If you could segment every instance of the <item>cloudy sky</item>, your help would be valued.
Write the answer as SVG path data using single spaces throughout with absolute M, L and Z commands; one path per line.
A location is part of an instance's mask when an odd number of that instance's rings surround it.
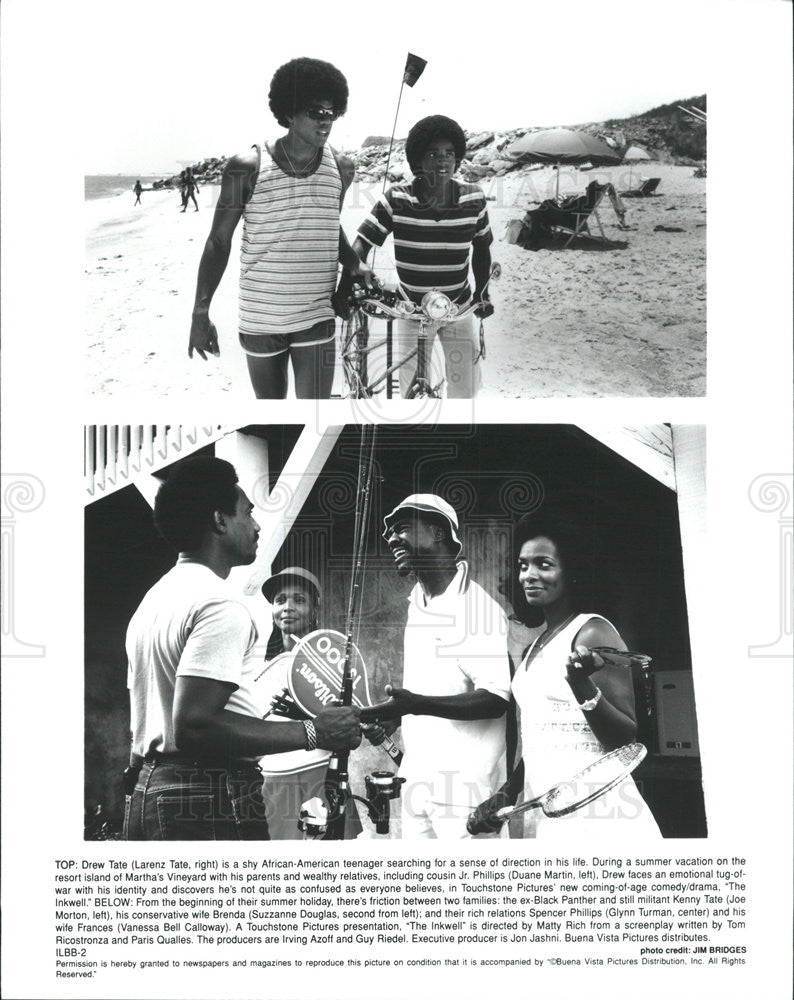
M 705 49 L 713 32 L 716 0 L 674 0 L 650 6 L 638 0 L 567 0 L 561 3 L 447 3 L 406 2 L 341 4 L 308 0 L 277 5 L 250 0 L 158 6 L 146 0 L 128 5 L 86 2 L 78 4 L 70 20 L 70 62 L 77 75 L 82 116 L 85 173 L 172 172 L 181 162 L 234 152 L 280 132 L 265 103 L 272 71 L 292 57 L 307 55 L 331 60 L 347 75 L 351 94 L 348 114 L 335 127 L 331 142 L 344 149 L 358 146 L 367 134 L 390 134 L 406 55 L 409 50 L 429 60 L 427 69 L 413 90 L 405 89 L 396 133 L 403 136 L 415 119 L 431 113 L 448 113 L 469 129 L 569 124 L 640 112 L 656 105 L 708 91 Z

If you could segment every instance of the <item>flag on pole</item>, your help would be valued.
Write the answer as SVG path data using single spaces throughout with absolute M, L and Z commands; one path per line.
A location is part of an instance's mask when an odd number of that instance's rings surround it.
M 403 82 L 412 88 L 421 75 L 427 65 L 427 61 L 409 52 L 407 57 L 404 74 Z

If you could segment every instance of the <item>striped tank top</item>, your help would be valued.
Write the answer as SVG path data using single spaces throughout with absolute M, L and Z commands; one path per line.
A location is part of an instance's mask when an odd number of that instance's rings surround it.
M 337 273 L 342 182 L 334 154 L 328 145 L 324 146 L 318 169 L 308 177 L 292 177 L 283 172 L 263 145 L 260 168 L 252 195 L 245 207 L 241 251 L 239 330 L 242 335 L 262 335 L 298 332 L 335 317 L 330 299 L 335 288 Z

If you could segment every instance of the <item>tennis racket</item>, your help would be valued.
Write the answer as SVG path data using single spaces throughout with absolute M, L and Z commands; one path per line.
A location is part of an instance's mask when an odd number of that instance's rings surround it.
M 634 651 L 622 650 L 612 647 L 591 647 L 588 651 L 588 657 L 580 657 L 576 651 L 572 651 L 572 655 L 577 662 L 577 673 L 588 676 L 608 666 L 626 668 L 639 667 L 647 675 L 652 659 L 649 655 Z M 601 659 L 599 663 L 594 662 L 596 654 Z
M 604 661 L 605 665 L 625 667 L 639 666 L 644 670 L 648 669 L 652 661 L 652 657 L 646 654 L 634 651 L 625 650 L 621 650 L 611 647 L 592 647 L 589 652 L 598 654 Z
M 501 823 L 511 817 L 534 808 L 540 808 L 547 817 L 558 818 L 574 812 L 607 793 L 632 772 L 646 756 L 647 750 L 643 744 L 634 742 L 621 747 L 599 758 L 568 780 L 555 785 L 543 794 L 526 802 L 498 809 L 493 815 L 493 819 Z M 473 813 L 468 823 L 475 818 Z
M 341 696 L 342 677 L 346 640 L 344 634 L 328 629 L 320 629 L 312 632 L 300 639 L 292 652 L 292 660 L 287 677 L 290 696 L 297 706 L 310 718 L 314 718 L 320 710 L 335 703 Z M 352 704 L 360 708 L 370 707 L 374 704 L 369 691 L 367 670 L 362 655 L 354 643 L 351 650 L 351 670 L 353 693 Z M 388 736 L 379 744 L 399 767 L 403 756 L 402 752 Z

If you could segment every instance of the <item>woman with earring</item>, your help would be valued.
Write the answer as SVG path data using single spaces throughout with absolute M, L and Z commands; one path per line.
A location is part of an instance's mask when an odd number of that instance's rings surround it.
M 485 829 L 494 827 L 489 818 L 500 806 L 515 804 L 521 791 L 526 799 L 540 795 L 554 785 L 567 780 L 604 754 L 636 739 L 637 727 L 631 669 L 609 662 L 596 651 L 600 647 L 627 650 L 617 628 L 601 614 L 588 610 L 596 582 L 604 579 L 607 567 L 596 555 L 591 539 L 563 520 L 547 516 L 521 519 L 514 535 L 516 561 L 512 569 L 514 608 L 529 623 L 546 625 L 528 649 L 512 680 L 512 692 L 518 709 L 523 758 L 509 779 L 493 798 L 477 807 L 477 821 Z M 548 819 L 539 809 L 528 811 L 525 836 L 560 839 L 594 837 L 635 841 L 659 838 L 661 833 L 630 775 L 610 792 L 563 818 Z
M 318 628 L 320 604 L 320 583 L 315 575 L 300 567 L 288 567 L 266 580 L 261 591 L 272 607 L 273 628 L 267 645 L 263 669 L 255 678 L 255 685 L 263 711 L 271 721 L 306 718 L 288 695 L 288 675 L 292 662 L 292 652 L 300 639 Z M 263 777 L 263 791 L 271 840 L 300 840 L 298 822 L 302 804 L 322 794 L 330 752 L 319 749 L 302 750 L 263 757 L 260 761 Z M 351 839 L 359 835 L 362 829 L 355 805 L 351 801 L 346 823 L 346 838 Z

